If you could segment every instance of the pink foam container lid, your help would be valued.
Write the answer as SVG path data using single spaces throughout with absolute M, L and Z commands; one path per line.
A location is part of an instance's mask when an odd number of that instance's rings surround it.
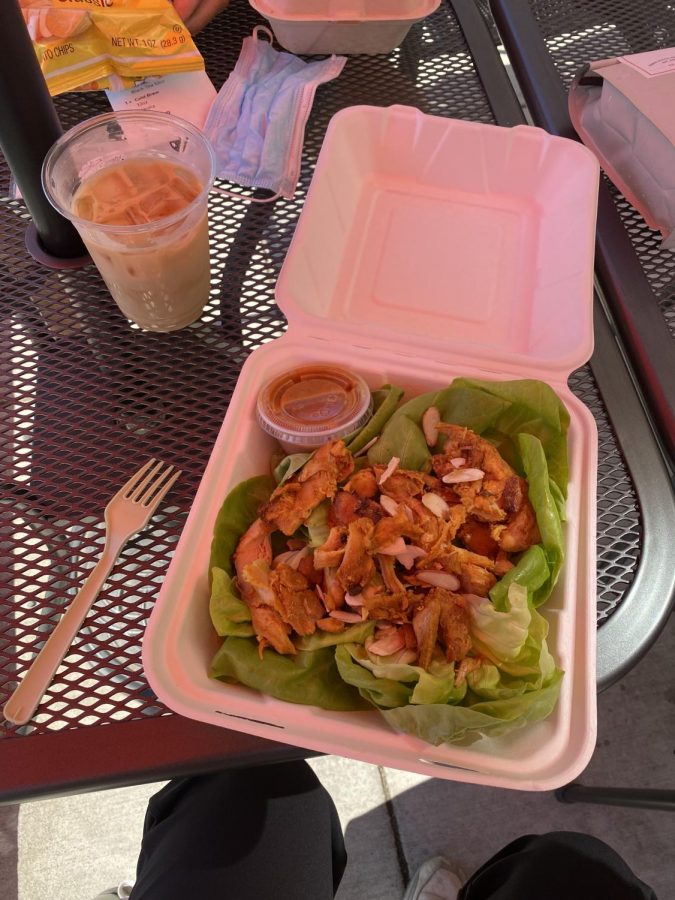
M 306 201 L 277 286 L 277 301 L 289 320 L 287 334 L 256 349 L 246 361 L 143 640 L 144 666 L 151 685 L 165 705 L 188 717 L 299 746 L 442 778 L 527 790 L 549 790 L 573 780 L 588 764 L 596 740 L 595 665 L 596 609 L 595 543 L 597 432 L 593 416 L 567 387 L 568 374 L 588 360 L 592 351 L 593 256 L 599 168 L 595 157 L 582 145 L 524 125 L 510 129 L 425 115 L 415 108 L 351 107 L 337 114 L 330 123 Z M 238 685 L 224 684 L 207 678 L 208 663 L 219 644 L 208 617 L 208 561 L 213 528 L 222 500 L 239 481 L 268 470 L 274 441 L 256 425 L 256 398 L 265 382 L 293 366 L 318 363 L 348 365 L 374 389 L 387 382 L 402 385 L 409 395 L 444 386 L 461 376 L 491 379 L 538 378 L 552 385 L 569 410 L 569 479 L 563 572 L 551 597 L 540 610 L 549 622 L 549 648 L 565 673 L 559 702 L 551 717 L 499 738 L 484 738 L 471 745 L 432 746 L 412 736 L 393 732 L 378 713 L 337 713 L 283 702 Z

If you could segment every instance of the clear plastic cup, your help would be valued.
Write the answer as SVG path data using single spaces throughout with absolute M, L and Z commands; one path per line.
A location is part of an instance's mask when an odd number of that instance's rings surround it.
M 198 129 L 182 119 L 157 112 L 127 111 L 106 113 L 86 121 L 68 131 L 52 146 L 43 163 L 42 184 L 50 203 L 75 225 L 110 291 L 125 316 L 144 329 L 165 332 L 181 329 L 198 319 L 209 297 L 210 279 L 207 204 L 215 173 L 215 156 L 207 139 Z M 99 222 L 81 214 L 95 208 Z M 127 178 L 128 191 L 121 190 Z
M 261 428 L 276 439 L 287 453 L 304 452 L 315 449 L 327 442 L 343 438 L 362 428 L 372 415 L 373 403 L 370 391 L 364 379 L 349 370 L 333 365 L 307 365 L 290 370 L 268 382 L 261 391 L 257 400 L 257 420 Z

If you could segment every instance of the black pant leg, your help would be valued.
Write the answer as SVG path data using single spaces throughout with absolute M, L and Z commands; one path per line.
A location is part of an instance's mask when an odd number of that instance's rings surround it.
M 575 832 L 553 832 L 543 835 L 528 835 L 515 840 L 485 863 L 467 882 L 459 893 L 458 900 L 657 900 L 655 893 L 636 876 L 620 856 L 604 842 L 592 836 Z
M 267 897 L 282 900 L 328 900 L 334 896 L 347 863 L 342 832 L 333 801 L 307 764 L 301 761 L 174 780 L 150 799 L 132 900 L 184 900 L 187 896 L 200 900 L 260 900 Z

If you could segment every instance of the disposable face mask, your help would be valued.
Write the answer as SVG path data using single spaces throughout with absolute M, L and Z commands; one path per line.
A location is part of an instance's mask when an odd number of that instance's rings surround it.
M 258 37 L 259 33 L 267 34 L 272 41 L 271 31 L 259 25 L 250 37 L 245 38 L 237 64 L 212 105 L 204 129 L 214 149 L 217 160 L 217 177 L 246 187 L 267 189 L 275 194 L 261 202 L 282 197 L 291 199 L 298 184 L 305 127 L 318 85 L 338 77 L 346 62 L 346 58 L 333 56 L 325 60 L 307 63 L 288 53 L 276 51 L 267 40 Z M 220 188 L 214 188 L 224 193 L 230 193 Z

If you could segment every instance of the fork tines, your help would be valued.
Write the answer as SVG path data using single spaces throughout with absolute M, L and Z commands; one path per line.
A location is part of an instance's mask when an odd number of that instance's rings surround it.
M 174 466 L 152 458 L 136 472 L 125 486 L 123 496 L 133 502 L 147 507 L 160 502 L 181 474 L 181 470 L 177 470 Z

